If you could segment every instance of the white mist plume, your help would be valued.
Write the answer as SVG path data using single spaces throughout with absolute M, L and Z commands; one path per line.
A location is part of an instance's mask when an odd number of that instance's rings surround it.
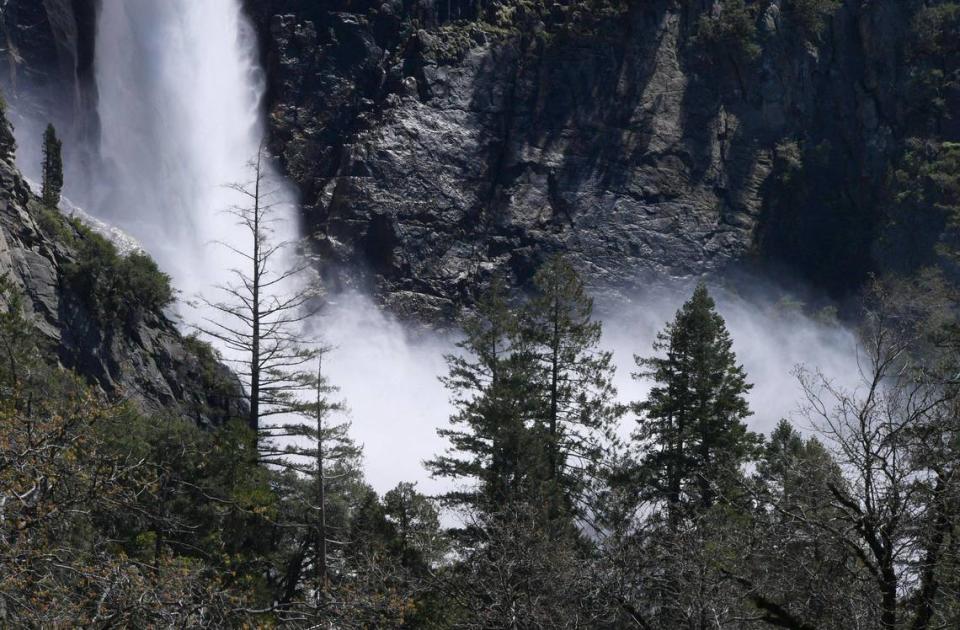
M 454 351 L 455 336 L 436 333 L 410 333 L 397 320 L 382 312 L 366 297 L 343 294 L 321 320 L 323 336 L 337 348 L 331 352 L 325 370 L 333 385 L 337 385 L 351 410 L 354 436 L 364 445 L 366 469 L 371 484 L 382 493 L 402 481 L 419 481 L 422 492 L 438 492 L 450 487 L 449 481 L 429 479 L 421 463 L 446 449 L 446 442 L 436 434 L 436 429 L 447 425 L 452 410 L 448 394 L 437 378 L 447 372 L 443 355 Z M 768 433 L 780 419 L 793 416 L 803 394 L 792 372 L 797 365 L 815 366 L 840 383 L 851 382 L 857 371 L 854 334 L 839 325 L 821 322 L 767 298 L 750 300 L 719 290 L 712 291 L 734 340 L 734 350 L 755 385 L 748 398 L 754 414 L 748 420 L 751 429 Z M 691 294 L 692 286 L 682 285 L 641 298 L 605 317 L 603 346 L 613 351 L 617 368 L 616 383 L 621 401 L 636 401 L 645 398 L 651 383 L 631 379 L 636 369 L 632 355 L 651 356 L 654 338 Z M 629 415 L 622 420 L 621 435 L 628 436 L 635 426 L 635 416 Z
M 337 386 L 349 409 L 353 435 L 364 447 L 365 472 L 370 483 L 380 492 L 388 491 L 401 481 L 420 481 L 419 489 L 424 492 L 439 492 L 446 486 L 428 478 L 421 462 L 440 452 L 445 443 L 436 435 L 436 428 L 446 424 L 451 411 L 448 394 L 437 378 L 447 371 L 443 355 L 453 350 L 455 342 L 451 336 L 434 333 L 413 334 L 394 318 L 381 310 L 367 297 L 356 294 L 342 294 L 333 299 L 330 306 L 317 321 L 324 339 L 333 347 L 325 361 L 325 372 L 331 384 Z

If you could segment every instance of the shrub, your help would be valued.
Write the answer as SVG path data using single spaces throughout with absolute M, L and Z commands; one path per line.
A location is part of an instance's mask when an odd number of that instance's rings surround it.
M 143 307 L 149 310 L 157 312 L 172 303 L 174 297 L 169 276 L 161 271 L 155 261 L 147 255 L 141 252 L 134 252 L 121 259 L 120 266 L 121 277 L 123 281 L 121 287 Z
M 905 151 L 891 177 L 891 206 L 887 212 L 883 242 L 887 247 L 895 248 L 896 254 L 889 257 L 909 269 L 923 266 L 944 265 L 955 268 L 960 259 L 960 157 L 960 143 L 943 142 L 927 139 L 912 138 L 906 141 Z
M 718 12 L 700 17 L 694 40 L 696 44 L 707 49 L 712 53 L 719 55 L 727 54 L 733 57 L 734 61 L 741 60 L 751 61 L 760 56 L 761 49 L 757 41 L 757 30 L 755 16 L 744 0 L 722 0 Z
M 822 32 L 826 24 L 826 20 L 841 6 L 840 0 L 790 0 L 784 4 L 784 11 L 789 21 L 804 38 L 815 38 Z
M 917 12 L 912 24 L 911 51 L 915 57 L 930 57 L 939 58 L 960 54 L 960 3 L 954 2 L 947 2 L 939 5 L 924 7 Z
M 125 256 L 120 255 L 113 243 L 82 225 L 76 251 L 76 260 L 64 268 L 64 277 L 69 286 L 75 290 L 104 324 L 130 323 L 147 312 L 158 313 L 173 301 L 174 296 L 169 276 L 161 271 L 153 260 L 145 254 L 137 252 Z
M 911 86 L 913 93 L 909 101 L 911 107 L 933 127 L 938 128 L 946 121 L 955 117 L 956 104 L 960 94 L 960 3 L 949 2 L 938 5 L 925 7 L 918 11 L 912 23 L 910 40 L 907 52 L 910 64 Z
M 63 215 L 56 207 L 51 207 L 41 204 L 36 204 L 35 209 L 37 222 L 42 231 L 48 236 L 61 243 L 71 247 L 76 243 L 77 231 L 76 223 L 68 217 Z
M 219 352 L 209 343 L 199 338 L 196 333 L 184 337 L 183 342 L 185 349 L 196 359 L 199 366 L 199 378 L 202 391 L 206 392 L 208 401 L 219 401 L 221 406 L 229 406 L 229 401 L 237 396 L 239 382 L 235 378 L 231 379 L 232 373 L 228 371 Z M 209 407 L 204 411 L 209 415 L 215 414 L 216 410 Z
M 12 128 L 6 116 L 7 110 L 7 105 L 5 99 L 0 94 L 0 158 L 11 160 L 14 157 L 16 149 L 16 142 L 14 137 Z

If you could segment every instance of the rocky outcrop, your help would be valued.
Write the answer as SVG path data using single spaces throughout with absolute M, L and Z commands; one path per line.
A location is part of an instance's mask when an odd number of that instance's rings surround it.
M 518 286 L 526 285 L 541 259 L 566 251 L 597 292 L 617 297 L 660 277 L 777 267 L 837 296 L 855 290 L 871 271 L 907 271 L 936 262 L 949 204 L 926 195 L 919 209 L 903 206 L 902 181 L 926 175 L 933 190 L 939 178 L 916 155 L 943 156 L 942 142 L 960 140 L 960 71 L 956 47 L 960 30 L 948 0 L 651 0 L 637 3 L 618 0 L 244 0 L 260 34 L 269 81 L 268 108 L 272 146 L 301 193 L 305 218 L 331 287 L 362 285 L 398 313 L 442 319 L 473 299 L 489 275 L 502 271 Z M 4 17 L 9 66 L 51 88 L 49 100 L 70 109 L 69 133 L 96 137 L 96 117 L 91 113 L 95 0 L 9 0 Z M 725 30 L 724 22 L 743 3 L 749 21 Z M 68 139 L 67 147 L 97 146 Z
M 587 3 L 365 2 L 348 4 L 274 0 L 251 7 L 261 28 L 269 74 L 272 142 L 299 187 L 318 250 L 336 264 L 331 283 L 371 283 L 383 301 L 402 313 L 449 313 L 498 269 L 523 286 L 542 258 L 565 251 L 600 293 L 624 294 L 656 277 L 721 272 L 733 266 L 777 266 L 840 295 L 886 264 L 880 243 L 890 168 L 902 151 L 903 141 L 925 124 L 911 117 L 913 67 L 907 54 L 915 15 L 925 3 L 901 0 L 826 2 L 821 24 L 802 23 L 787 0 L 748 2 L 755 55 L 737 53 L 742 42 L 722 41 L 712 48 L 700 29 L 704 19 L 722 19 L 725 2 L 711 0 Z M 481 6 L 512 6 L 509 22 L 497 22 L 492 8 L 479 20 L 446 21 L 446 5 L 455 19 Z M 523 16 L 523 6 L 546 7 Z
M 65 281 L 66 271 L 77 259 L 77 245 L 90 235 L 43 208 L 13 165 L 12 139 L 8 132 L 0 135 L 0 259 L 0 276 L 5 276 L 25 297 L 31 319 L 40 333 L 45 352 L 65 367 L 74 370 L 112 396 L 130 400 L 145 412 L 189 417 L 202 425 L 216 425 L 243 412 L 238 381 L 205 346 L 181 336 L 173 323 L 162 314 L 146 311 L 118 325 L 108 322 L 91 309 L 75 284 Z M 0 128 L 8 130 L 7 122 L 0 120 Z

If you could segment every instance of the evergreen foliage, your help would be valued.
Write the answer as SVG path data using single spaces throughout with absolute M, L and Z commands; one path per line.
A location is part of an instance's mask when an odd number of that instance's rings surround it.
M 783 9 L 788 19 L 805 38 L 814 39 L 823 31 L 830 16 L 837 11 L 842 4 L 841 0 L 789 0 L 783 3 Z
M 0 157 L 9 161 L 13 160 L 16 150 L 16 141 L 14 136 L 12 127 L 7 116 L 7 104 L 5 98 L 0 94 Z
M 764 441 L 747 430 L 749 383 L 715 303 L 702 283 L 657 338 L 654 356 L 636 359 L 640 377 L 654 380 L 647 398 L 634 404 L 640 422 L 630 449 L 622 449 L 612 432 L 620 412 L 612 385 L 611 355 L 600 348 L 601 329 L 582 281 L 564 259 L 552 259 L 536 274 L 533 294 L 519 300 L 495 281 L 465 325 L 465 337 L 442 379 L 454 399 L 448 452 L 427 463 L 432 473 L 459 485 L 443 498 L 461 521 L 447 532 L 435 501 L 405 481 L 380 496 L 364 480 L 359 451 L 319 365 L 310 380 L 312 397 L 296 397 L 298 416 L 267 442 L 257 441 L 246 416 L 204 430 L 183 419 L 140 413 L 122 400 L 109 400 L 60 367 L 34 327 L 28 302 L 11 279 L 0 277 L 0 624 L 6 627 L 101 627 L 572 628 L 951 628 L 960 623 L 960 427 L 957 423 L 959 334 L 955 307 L 936 279 L 879 283 L 865 302 L 859 351 L 861 386 L 844 390 L 811 368 L 797 371 L 806 400 L 804 433 L 783 420 Z M 121 257 L 77 227 L 67 250 L 94 250 L 76 261 L 110 259 L 114 276 Z M 185 342 L 201 361 L 204 387 L 216 388 L 219 356 L 195 337 Z M 144 284 L 130 281 L 113 289 L 121 301 Z M 96 283 L 105 269 L 87 266 Z
M 466 339 L 459 345 L 464 354 L 447 356 L 450 374 L 442 380 L 451 392 L 458 412 L 450 421 L 465 428 L 439 430 L 451 443 L 451 453 L 426 463 L 435 476 L 479 483 L 476 487 L 457 490 L 446 495 L 446 501 L 489 514 L 498 512 L 505 504 L 544 504 L 548 520 L 581 514 L 586 510 L 591 486 L 599 476 L 620 408 L 614 402 L 612 355 L 599 349 L 601 325 L 592 319 L 592 304 L 578 275 L 566 261 L 558 257 L 545 264 L 534 277 L 536 294 L 520 307 L 509 306 L 500 281 L 496 281 L 479 305 L 477 315 L 465 325 Z
M 750 414 L 745 396 L 751 387 L 732 350 L 732 340 L 705 285 L 699 284 L 688 302 L 678 311 L 674 320 L 658 336 L 653 348 L 663 355 L 636 359 L 640 371 L 636 377 L 653 379 L 656 383 L 646 400 L 634 405 L 641 418 L 634 438 L 648 446 L 640 467 L 652 491 L 672 507 L 697 503 L 704 508 L 710 508 L 716 501 L 717 487 L 726 487 L 754 448 L 756 436 L 748 431 L 744 421 Z
M 169 276 L 160 270 L 155 261 L 146 254 L 138 251 L 122 256 L 113 243 L 79 223 L 74 225 L 78 235 L 73 242 L 76 249 L 74 260 L 64 266 L 64 279 L 68 287 L 77 292 L 84 302 L 108 329 L 114 326 L 134 323 L 146 313 L 158 314 L 173 301 L 174 295 Z
M 434 476 L 449 478 L 461 483 L 476 481 L 480 484 L 475 488 L 464 487 L 445 494 L 446 503 L 489 511 L 532 492 L 543 477 L 540 443 L 532 428 L 537 410 L 533 360 L 520 337 L 518 314 L 508 305 L 502 281 L 496 279 L 478 304 L 476 314 L 464 323 L 465 339 L 457 345 L 462 352 L 446 356 L 449 372 L 441 381 L 452 394 L 452 401 L 457 412 L 450 420 L 451 428 L 440 429 L 437 433 L 449 440 L 451 454 L 440 456 L 428 462 L 427 466 Z
M 42 191 L 41 196 L 43 204 L 49 208 L 56 208 L 59 203 L 64 182 L 62 154 L 62 142 L 57 136 L 55 128 L 52 124 L 48 124 L 43 137 Z
M 714 5 L 715 9 L 700 18 L 694 40 L 695 44 L 708 51 L 709 56 L 720 59 L 727 58 L 731 60 L 735 68 L 739 62 L 749 62 L 758 58 L 762 51 L 757 39 L 756 16 L 752 7 L 743 0 L 723 0 Z
M 905 154 L 891 177 L 891 190 L 894 195 L 888 214 L 884 244 L 901 257 L 900 264 L 906 271 L 941 262 L 955 265 L 957 248 L 960 243 L 960 143 L 927 141 L 917 138 L 906 140 Z M 917 252 L 912 257 L 909 252 Z
M 593 319 L 593 304 L 579 275 L 563 257 L 556 256 L 543 265 L 534 277 L 535 296 L 526 304 L 521 316 L 521 336 L 534 361 L 538 406 L 535 429 L 543 439 L 546 462 L 546 479 L 555 495 L 553 509 L 577 513 L 586 508 L 584 494 L 594 479 L 598 477 L 607 445 L 613 438 L 613 432 L 620 410 L 615 401 L 616 391 L 612 382 L 614 371 L 611 352 L 600 349 L 602 324 Z

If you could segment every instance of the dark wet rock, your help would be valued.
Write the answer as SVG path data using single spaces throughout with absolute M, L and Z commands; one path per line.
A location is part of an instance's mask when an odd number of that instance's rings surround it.
M 889 164 L 909 131 L 901 115 L 906 97 L 904 49 L 914 5 L 897 2 L 846 2 L 818 36 L 801 36 L 774 1 L 757 15 L 757 39 L 763 54 L 754 62 L 705 53 L 695 37 L 699 17 L 715 9 L 713 2 L 629 2 L 627 11 L 580 27 L 559 2 L 551 14 L 508 29 L 470 20 L 447 24 L 441 2 L 425 15 L 404 3 L 369 2 L 350 14 L 337 4 L 273 0 L 250 8 L 260 26 L 271 83 L 270 118 L 273 145 L 300 190 L 317 250 L 330 262 L 331 285 L 369 284 L 385 304 L 402 313 L 445 314 L 474 299 L 477 287 L 498 270 L 523 287 L 541 260 L 564 251 L 599 293 L 615 297 L 659 278 L 776 265 L 837 294 L 856 288 L 869 272 L 883 266 L 870 245 L 882 221 L 877 210 Z M 802 187 L 785 185 L 783 151 L 793 146 L 802 172 Z
M 857 289 L 872 271 L 902 270 L 928 260 L 938 234 L 900 234 L 888 208 L 898 195 L 889 185 L 911 137 L 960 141 L 960 90 L 947 79 L 932 96 L 921 91 L 926 71 L 960 73 L 950 58 L 921 60 L 911 50 L 916 13 L 939 3 L 919 0 L 845 0 L 816 33 L 802 30 L 788 4 L 777 0 L 753 1 L 756 59 L 737 54 L 733 44 L 710 48 L 697 34 L 701 18 L 722 14 L 718 0 L 619 2 L 475 0 L 246 0 L 258 30 L 269 80 L 268 109 L 271 146 L 301 193 L 305 222 L 331 288 L 362 287 L 398 313 L 430 319 L 447 317 L 472 300 L 490 275 L 503 272 L 516 286 L 525 287 L 539 262 L 559 251 L 570 256 L 597 293 L 614 300 L 663 277 L 773 268 L 841 297 Z M 97 122 L 89 114 L 93 32 L 88 0 L 10 0 L 4 22 L 22 54 L 16 66 L 51 88 L 74 118 L 68 129 L 95 138 Z M 28 18 L 42 27 L 24 30 Z

